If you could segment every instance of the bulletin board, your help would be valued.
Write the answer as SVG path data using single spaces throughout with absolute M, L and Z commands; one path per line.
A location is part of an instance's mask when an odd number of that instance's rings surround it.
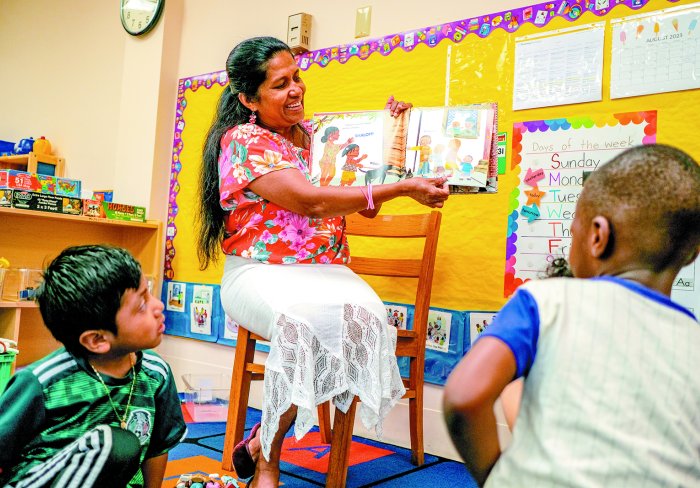
M 514 288 L 513 277 L 508 278 L 508 252 L 518 228 L 513 214 L 522 212 L 521 192 L 531 187 L 523 185 L 525 175 L 518 157 L 524 124 L 538 121 L 553 134 L 564 127 L 550 121 L 566 121 L 570 124 L 628 124 L 616 114 L 654 114 L 654 137 L 657 142 L 676 145 L 700 160 L 700 140 L 695 136 L 700 123 L 700 92 L 693 89 L 611 99 L 610 90 L 613 23 L 628 16 L 657 14 L 688 5 L 668 0 L 597 0 L 593 2 L 560 0 L 474 18 L 307 53 L 297 58 L 307 89 L 305 104 L 307 118 L 316 112 L 370 110 L 383 107 L 389 94 L 420 107 L 497 102 L 499 133 L 506 133 L 506 173 L 499 175 L 497 194 L 452 195 L 444 206 L 431 305 L 452 315 L 448 350 L 430 350 L 431 354 L 451 354 L 457 359 L 468 350 L 477 318 L 498 311 Z M 227 83 L 224 71 L 184 78 L 179 82 L 177 115 L 173 146 L 165 272 L 166 281 L 219 285 L 223 262 L 203 272 L 198 270 L 194 217 L 202 145 L 222 89 Z M 604 32 L 602 100 L 513 111 L 514 61 L 516 38 L 541 33 L 553 33 L 590 24 L 602 25 Z M 369 281 L 386 303 L 411 304 L 414 291 L 377 278 Z M 428 210 L 409 199 L 397 199 L 382 205 L 383 213 L 414 213 Z M 697 300 L 696 312 L 700 307 L 700 290 L 691 283 L 691 300 Z M 364 240 L 350 241 L 351 249 L 362 255 Z M 387 248 L 385 253 L 400 256 L 403 250 Z

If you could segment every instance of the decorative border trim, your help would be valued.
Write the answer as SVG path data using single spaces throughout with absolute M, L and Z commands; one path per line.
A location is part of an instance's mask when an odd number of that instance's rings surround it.
M 399 49 L 410 53 L 419 44 L 435 47 L 446 38 L 458 44 L 468 35 L 476 35 L 484 39 L 496 29 L 502 29 L 510 33 L 515 32 L 522 24 L 529 23 L 541 28 L 545 26 L 555 17 L 560 17 L 572 22 L 578 21 L 586 11 L 601 17 L 606 15 L 614 8 L 624 5 L 633 10 L 639 10 L 647 4 L 650 0 L 557 0 L 475 17 L 366 40 L 351 44 L 345 44 L 304 53 L 296 56 L 297 63 L 302 71 L 308 70 L 314 64 L 324 67 L 334 60 L 342 64 L 354 57 L 365 60 L 374 52 L 386 56 Z M 667 0 L 674 3 L 681 0 Z
M 182 133 L 185 127 L 184 112 L 187 106 L 186 94 L 188 90 L 195 92 L 201 87 L 209 89 L 216 84 L 224 86 L 229 82 L 225 71 L 221 71 L 180 79 L 178 83 L 177 103 L 171 163 L 171 170 L 169 186 L 168 214 L 166 228 L 164 270 L 164 279 L 169 280 L 174 279 L 174 270 L 172 265 L 176 252 L 174 245 L 174 239 L 177 233 L 177 228 L 175 220 L 179 210 L 177 198 L 180 188 L 178 177 L 182 168 L 180 157 L 183 148 Z

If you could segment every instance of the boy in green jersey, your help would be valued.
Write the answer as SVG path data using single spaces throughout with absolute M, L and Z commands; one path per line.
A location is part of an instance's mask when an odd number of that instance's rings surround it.
M 43 320 L 53 335 L 64 347 L 19 371 L 10 380 L 0 402 L 0 485 L 18 488 L 28 486 L 93 487 L 161 487 L 169 451 L 183 438 L 186 430 L 172 373 L 166 362 L 150 349 L 160 344 L 164 330 L 163 303 L 150 294 L 139 264 L 127 251 L 114 247 L 93 245 L 68 248 L 50 263 L 44 274 L 44 281 L 37 291 L 37 299 Z

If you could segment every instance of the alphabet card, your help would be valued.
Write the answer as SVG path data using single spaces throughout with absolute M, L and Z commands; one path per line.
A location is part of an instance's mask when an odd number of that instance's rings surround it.
M 615 114 L 603 119 L 581 116 L 560 119 L 528 121 L 514 124 L 512 168 L 521 180 L 510 197 L 512 211 L 508 218 L 504 294 L 507 298 L 525 281 L 542 277 L 549 262 L 558 257 L 568 258 L 571 239 L 570 226 L 575 214 L 577 201 L 582 188 L 585 173 L 594 171 L 625 149 L 637 145 L 654 143 L 656 139 L 657 111 Z
M 449 347 L 452 313 L 430 309 L 428 314 L 428 318 L 426 342 L 426 348 L 443 352 L 449 352 Z

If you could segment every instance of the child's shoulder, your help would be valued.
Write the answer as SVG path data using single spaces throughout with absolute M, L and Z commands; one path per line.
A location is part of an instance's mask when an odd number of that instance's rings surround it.
M 142 369 L 150 376 L 163 381 L 167 381 L 171 374 L 169 365 L 159 354 L 152 350 L 143 350 L 141 353 L 141 361 Z
M 18 372 L 24 375 L 33 375 L 43 385 L 64 377 L 73 373 L 78 366 L 77 362 L 74 356 L 65 350 L 65 348 L 61 348 L 32 363 Z

